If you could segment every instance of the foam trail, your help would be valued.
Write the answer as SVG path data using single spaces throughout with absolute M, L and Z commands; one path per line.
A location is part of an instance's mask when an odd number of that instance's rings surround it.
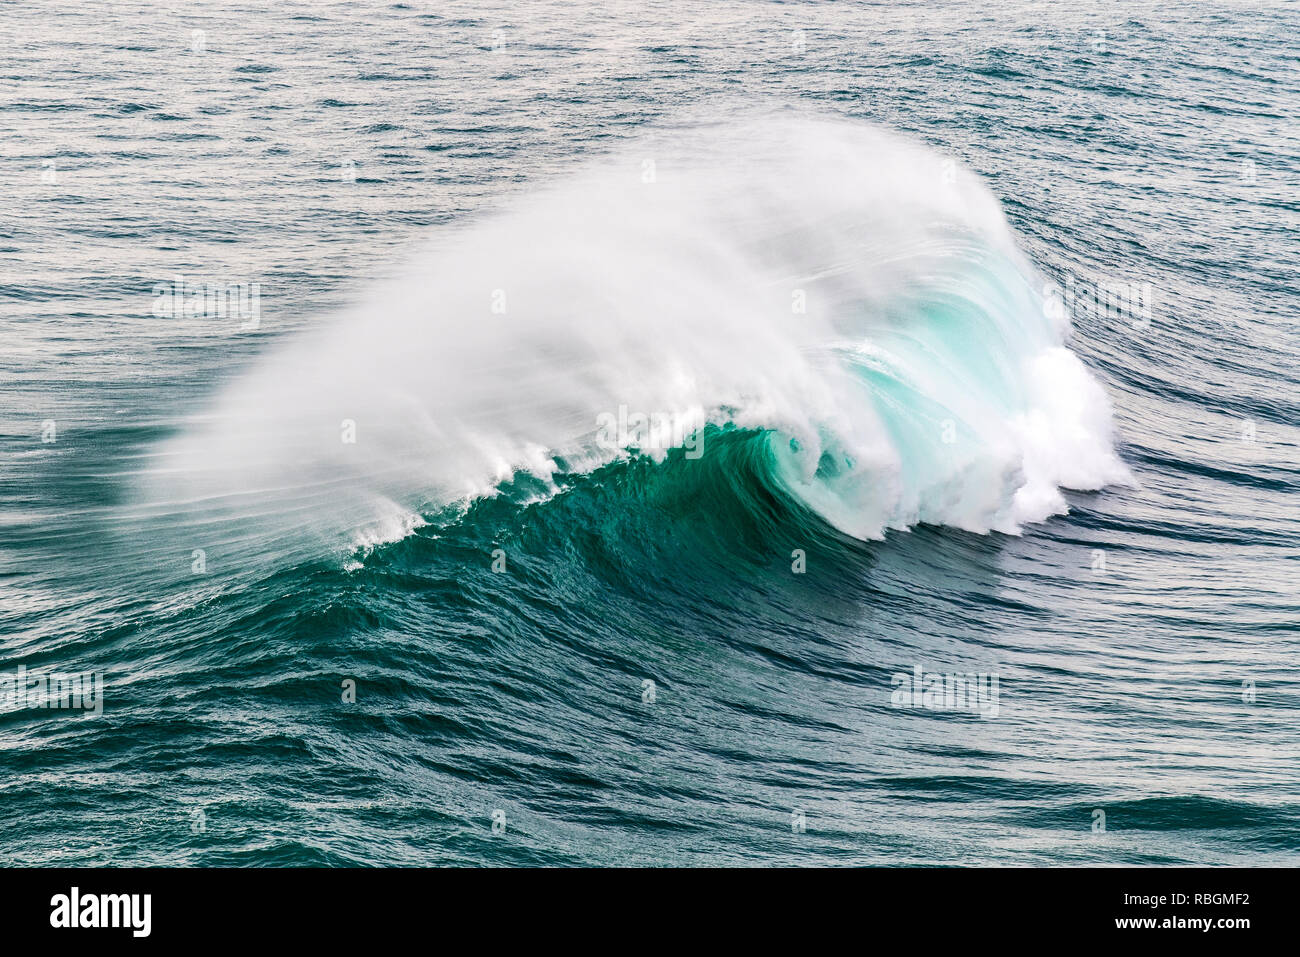
M 1112 449 L 1109 405 L 1100 387 L 1064 345 L 1066 323 L 1047 317 L 1034 271 L 1019 251 L 994 196 L 969 172 L 920 146 L 858 121 L 766 114 L 660 134 L 463 230 L 449 250 L 419 255 L 407 278 L 374 291 L 366 305 L 282 344 L 217 397 L 211 415 L 169 443 L 143 494 L 153 502 L 195 501 L 235 516 L 253 512 L 267 535 L 369 536 L 401 535 L 429 508 L 483 494 L 521 468 L 540 474 L 594 467 L 619 453 L 595 441 L 601 414 L 616 415 L 621 406 L 689 428 L 711 421 L 772 430 L 771 447 L 782 484 L 838 527 L 863 538 L 920 522 L 1011 532 L 1065 508 L 1059 487 L 1098 488 L 1128 475 Z M 356 443 L 343 442 L 344 422 L 355 423 Z

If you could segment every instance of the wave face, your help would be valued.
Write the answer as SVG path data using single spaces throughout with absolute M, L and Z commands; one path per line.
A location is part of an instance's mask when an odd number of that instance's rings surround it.
M 178 437 L 164 450 L 165 478 L 150 494 L 240 513 L 240 498 L 254 499 L 263 529 L 273 500 L 301 532 L 302 516 L 283 501 L 327 493 L 329 508 L 311 519 L 312 532 L 367 543 L 402 534 L 433 508 L 486 495 L 521 470 L 552 483 L 557 474 L 593 469 L 623 454 L 687 447 L 696 459 L 708 425 L 762 432 L 772 462 L 768 473 L 787 493 L 845 533 L 864 539 L 923 523 L 1009 533 L 1066 509 L 1059 488 L 1095 489 L 1127 477 L 1112 449 L 1110 411 L 1104 392 L 1063 344 L 1067 329 L 1041 294 L 1044 284 L 1019 252 L 996 199 L 975 175 L 943 156 L 865 123 L 776 113 L 723 122 L 702 121 L 647 139 L 424 251 L 406 277 L 376 290 L 348 314 L 285 344 L 225 389 L 207 423 Z

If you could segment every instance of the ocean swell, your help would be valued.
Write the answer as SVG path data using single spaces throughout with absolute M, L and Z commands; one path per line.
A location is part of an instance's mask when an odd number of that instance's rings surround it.
M 559 473 L 586 472 L 634 452 L 662 457 L 667 446 L 705 441 L 705 424 L 765 432 L 773 480 L 839 530 L 864 539 L 922 522 L 1008 534 L 1065 509 L 1060 488 L 1095 489 L 1129 476 L 1113 450 L 1109 404 L 1101 387 L 1065 345 L 1069 321 L 1043 306 L 1043 282 L 1018 249 L 996 199 L 973 173 L 946 157 L 863 122 L 771 113 L 666 130 L 602 159 L 513 205 L 442 236 L 416 255 L 404 278 L 373 290 L 362 305 L 284 340 L 215 398 L 210 413 L 167 443 L 140 493 L 155 506 L 213 510 L 235 521 L 254 516 L 262 534 L 367 544 L 408 533 L 426 514 L 488 494 L 521 471 L 547 480 Z

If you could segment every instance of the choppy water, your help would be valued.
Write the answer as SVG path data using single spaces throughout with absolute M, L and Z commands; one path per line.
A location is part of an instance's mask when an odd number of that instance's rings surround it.
M 1300 844 L 1298 258 L 1300 9 L 1255 3 L 1106 4 L 566 3 L 232 3 L 7 4 L 0 14 L 0 224 L 0 619 L 4 671 L 103 673 L 103 714 L 0 708 L 0 828 L 12 863 L 232 864 L 1297 863 Z M 998 697 L 973 710 L 899 706 L 895 675 L 996 675 Z M 159 292 L 176 280 L 258 287 L 257 316 L 158 314 Z M 620 409 L 665 417 L 677 448 L 634 457 L 597 433 Z

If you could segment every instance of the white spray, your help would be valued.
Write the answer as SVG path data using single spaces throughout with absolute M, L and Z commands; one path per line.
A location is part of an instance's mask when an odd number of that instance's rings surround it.
M 368 543 L 405 534 L 429 508 L 485 494 L 520 468 L 548 476 L 562 455 L 570 468 L 592 468 L 620 453 L 595 440 L 598 422 L 625 407 L 663 416 L 679 434 L 711 421 L 770 429 L 781 478 L 791 491 L 844 531 L 865 538 L 921 521 L 1011 532 L 1065 508 L 1059 487 L 1098 488 L 1128 476 L 1112 449 L 1109 406 L 1102 389 L 1063 344 L 1067 328 L 1043 309 L 1036 274 L 1018 251 L 996 200 L 971 172 L 930 151 L 861 122 L 767 115 L 658 134 L 459 232 L 454 243 L 420 254 L 405 279 L 375 290 L 363 306 L 285 342 L 220 394 L 210 415 L 167 445 L 145 492 L 156 503 L 199 502 L 256 518 L 267 534 L 312 533 Z

